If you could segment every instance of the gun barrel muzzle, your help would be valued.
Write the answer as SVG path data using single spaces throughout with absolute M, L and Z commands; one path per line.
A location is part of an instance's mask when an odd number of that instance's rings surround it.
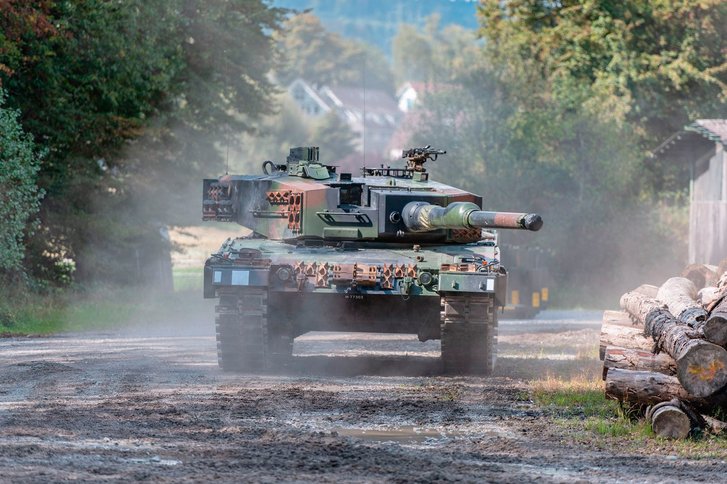
M 520 229 L 533 231 L 537 231 L 543 226 L 543 221 L 540 215 L 533 213 L 521 213 L 501 212 L 485 211 L 477 210 L 470 213 L 468 217 L 468 224 L 472 227 L 491 228 Z

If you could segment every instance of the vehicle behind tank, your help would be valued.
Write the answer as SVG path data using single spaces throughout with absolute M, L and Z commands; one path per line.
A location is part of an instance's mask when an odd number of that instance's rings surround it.
M 507 268 L 508 276 L 508 293 L 504 310 L 500 315 L 500 319 L 533 319 L 542 311 L 548 308 L 550 301 L 550 289 L 553 285 L 552 276 L 545 263 L 547 255 L 544 250 L 536 245 L 520 245 L 509 243 L 506 238 L 500 238 L 499 243 L 501 251 L 501 263 Z
M 445 153 L 428 147 L 405 150 L 406 167 L 363 168 L 361 176 L 336 172 L 336 167 L 320 163 L 317 147 L 292 148 L 285 163 L 264 162 L 262 175 L 227 176 L 203 181 L 203 219 L 237 223 L 251 230 L 248 236 L 229 239 L 206 262 L 204 270 L 204 297 L 218 298 L 216 326 L 219 365 L 224 370 L 250 372 L 284 369 L 291 361 L 294 338 L 310 331 L 351 331 L 418 334 L 420 340 L 441 339 L 443 371 L 458 374 L 489 374 L 496 360 L 497 308 L 505 305 L 507 275 L 502 265 L 493 229 L 539 230 L 543 223 L 539 215 L 482 211 L 482 197 L 429 179 L 423 164 Z

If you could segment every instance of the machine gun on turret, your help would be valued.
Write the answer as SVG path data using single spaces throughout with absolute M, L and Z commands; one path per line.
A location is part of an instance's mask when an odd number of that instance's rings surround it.
M 402 157 L 407 159 L 407 168 L 417 172 L 425 172 L 424 163 L 430 160 L 435 161 L 439 155 L 446 154 L 446 150 L 440 150 L 432 149 L 430 144 L 424 147 L 417 147 L 403 150 Z

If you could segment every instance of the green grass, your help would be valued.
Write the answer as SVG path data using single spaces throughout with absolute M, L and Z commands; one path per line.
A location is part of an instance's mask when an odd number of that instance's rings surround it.
M 589 374 L 584 373 L 568 379 L 564 379 L 549 375 L 543 379 L 532 382 L 533 401 L 561 416 L 569 416 L 586 418 L 591 417 L 617 417 L 620 411 L 618 404 L 612 400 L 605 400 L 602 381 Z
M 175 291 L 171 293 L 160 292 L 147 287 L 98 287 L 88 291 L 68 290 L 43 295 L 18 291 L 0 299 L 0 335 L 44 335 L 66 332 L 109 330 L 131 325 L 165 323 L 183 320 L 188 321 L 198 318 L 210 318 L 213 314 L 210 301 L 202 299 L 202 269 L 175 270 L 173 275 Z
M 586 419 L 583 423 L 583 428 L 596 434 L 608 437 L 624 437 L 631 436 L 636 437 L 640 436 L 653 437 L 654 435 L 649 426 L 643 421 L 632 421 L 621 415 L 609 418 L 601 417 L 595 417 Z
M 185 268 L 175 269 L 173 272 L 173 285 L 175 292 L 197 290 L 201 292 L 203 288 L 203 267 L 197 268 Z
M 644 423 L 631 420 L 623 411 L 616 401 L 606 399 L 604 395 L 603 382 L 594 374 L 583 373 L 572 378 L 564 379 L 549 375 L 544 379 L 532 382 L 532 397 L 535 402 L 544 408 L 570 428 L 580 429 L 598 436 L 611 437 L 631 437 L 648 435 L 650 429 Z
M 100 299 L 98 295 L 89 295 L 84 293 L 74 292 L 52 295 L 36 295 L 32 294 L 17 296 L 11 300 L 0 303 L 0 332 L 12 335 L 52 334 L 62 331 L 81 331 L 89 329 L 99 329 L 115 325 L 129 318 L 133 310 L 133 305 L 126 303 L 119 302 L 118 295 L 105 291 L 107 298 Z
M 713 435 L 705 433 L 685 440 L 673 441 L 656 437 L 648 424 L 642 419 L 637 419 L 625 414 L 618 402 L 606 399 L 604 395 L 603 382 L 598 374 L 591 372 L 584 372 L 571 378 L 560 378 L 549 374 L 543 379 L 531 382 L 530 398 L 548 413 L 561 432 L 569 434 L 576 440 L 599 448 L 613 449 L 615 445 L 623 451 L 650 454 L 675 455 L 699 459 L 708 458 L 727 459 L 727 435 Z

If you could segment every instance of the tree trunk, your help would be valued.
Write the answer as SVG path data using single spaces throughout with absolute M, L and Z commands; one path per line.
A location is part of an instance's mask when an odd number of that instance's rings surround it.
M 643 332 L 643 327 L 639 321 L 634 318 L 626 311 L 621 311 L 605 310 L 603 316 L 602 321 L 602 325 L 622 326 L 630 328 L 640 328 Z
M 702 415 L 702 417 L 705 421 L 707 428 L 707 430 L 714 434 L 719 434 L 723 432 L 727 429 L 727 422 L 723 421 L 707 415 Z
M 698 397 L 706 397 L 714 394 L 727 385 L 727 351 L 721 347 L 700 339 L 692 339 L 695 335 L 692 329 L 678 322 L 664 306 L 657 301 L 635 293 L 628 293 L 621 297 L 621 306 L 644 323 L 646 334 L 653 338 L 658 348 L 664 351 L 677 361 L 677 377 L 686 390 L 691 394 Z
M 641 371 L 655 372 L 670 375 L 675 375 L 677 370 L 676 362 L 668 355 L 664 353 L 654 354 L 649 351 L 629 348 L 607 347 L 605 352 L 604 363 L 604 380 L 608 371 L 613 368 Z
M 701 304 L 703 307 L 707 308 L 712 305 L 712 303 L 718 302 L 721 296 L 720 292 L 718 288 L 714 286 L 709 286 L 699 290 L 697 296 L 697 302 Z
M 725 258 L 718 265 L 716 273 L 718 278 L 722 277 L 726 272 L 727 274 L 727 258 Z
M 648 411 L 646 415 L 646 419 L 650 424 L 655 434 L 660 437 L 670 439 L 683 439 L 687 437 L 691 431 L 692 425 L 691 419 L 680 407 L 679 400 L 673 400 L 668 402 L 663 402 L 652 407 Z
M 608 370 L 606 377 L 606 397 L 634 405 L 652 405 L 677 398 L 683 399 L 691 402 L 695 400 L 681 385 L 676 377 L 652 372 L 627 370 L 614 368 Z
M 681 400 L 693 408 L 703 413 L 712 413 L 716 411 L 724 411 L 727 407 L 727 393 L 721 392 L 708 398 L 700 398 L 689 394 L 685 388 L 681 385 L 676 377 L 659 373 L 644 371 L 638 371 L 613 368 L 608 370 L 606 377 L 605 392 L 607 398 L 618 400 L 627 405 L 643 407 L 675 399 Z
M 719 302 L 709 315 L 707 320 L 702 327 L 705 339 L 721 346 L 727 346 L 727 296 Z
M 632 291 L 642 294 L 647 297 L 656 298 L 659 288 L 656 286 L 647 284 L 643 284 Z
M 605 357 L 607 347 L 626 347 L 651 352 L 654 348 L 654 342 L 649 338 L 645 336 L 642 328 L 617 325 L 603 322 L 600 338 L 599 356 L 602 361 Z
M 656 299 L 666 304 L 669 310 L 679 321 L 692 327 L 698 328 L 706 319 L 707 311 L 696 301 L 697 289 L 693 282 L 683 277 L 674 277 L 669 279 L 659 288 Z
M 711 313 L 716 307 L 721 304 L 724 299 L 727 298 L 727 272 L 725 272 L 720 278 L 716 286 L 719 293 L 717 297 L 712 300 L 713 301 L 706 306 L 707 311 Z
M 712 265 L 702 264 L 690 264 L 682 271 L 681 276 L 690 280 L 696 287 L 698 289 L 714 284 L 717 278 L 717 267 Z

